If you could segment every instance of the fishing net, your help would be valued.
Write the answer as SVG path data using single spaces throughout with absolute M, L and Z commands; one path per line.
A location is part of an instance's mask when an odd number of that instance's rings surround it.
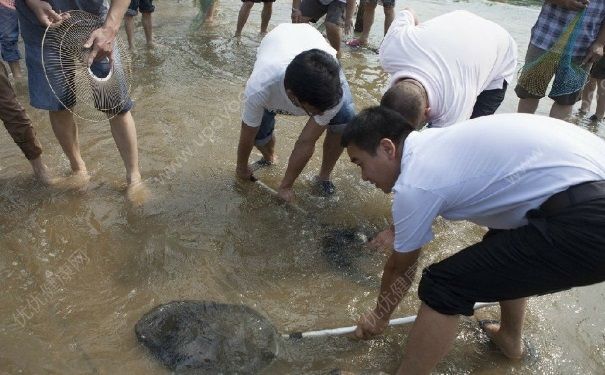
M 88 62 L 88 57 L 91 50 L 83 47 L 93 31 L 103 26 L 103 19 L 95 15 L 80 10 L 74 10 L 61 14 L 69 16 L 59 24 L 47 27 L 42 43 L 42 59 L 44 72 L 51 89 L 61 104 L 76 116 L 89 121 L 103 121 L 120 113 L 130 100 L 129 95 L 131 88 L 132 66 L 125 42 L 118 35 L 115 40 L 112 60 L 106 58 L 96 61 L 89 67 Z
M 270 364 L 277 355 L 280 338 L 269 320 L 247 306 L 226 304 L 214 302 L 176 301 L 155 308 L 143 316 L 135 326 L 135 332 L 139 341 L 150 350 L 152 354 L 166 366 L 175 371 L 198 369 L 208 373 L 255 373 Z
M 549 96 L 554 97 L 565 95 L 580 91 L 583 87 L 587 80 L 589 72 L 587 67 L 578 64 L 573 61 L 573 52 L 576 41 L 581 29 L 585 15 L 585 10 L 576 15 L 576 16 L 565 29 L 562 34 L 551 48 L 535 60 L 530 62 L 526 62 L 520 72 L 518 80 L 518 85 L 534 96 L 543 97 L 554 74 L 555 78 Z

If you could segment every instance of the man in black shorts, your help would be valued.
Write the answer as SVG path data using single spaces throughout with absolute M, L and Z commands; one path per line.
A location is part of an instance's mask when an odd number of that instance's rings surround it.
M 263 9 L 261 13 L 261 28 L 260 33 L 264 36 L 267 32 L 268 25 L 271 18 L 272 12 L 272 7 L 274 0 L 242 0 L 242 5 L 238 17 L 237 27 L 235 35 L 237 37 L 241 36 L 242 29 L 243 29 L 249 16 L 250 11 L 255 3 L 263 3 Z
M 356 0 L 292 0 L 292 13 L 291 17 L 293 23 L 300 23 L 317 22 L 321 17 L 325 15 L 326 36 L 330 44 L 337 52 L 337 56 L 339 59 L 341 55 L 340 46 L 344 27 L 344 35 L 350 34 L 353 23 L 353 15 L 355 11 L 356 4 Z
M 146 40 L 147 47 L 153 47 L 152 18 L 152 14 L 156 8 L 153 4 L 153 0 L 132 0 L 125 16 L 125 28 L 130 49 L 134 48 L 134 18 L 138 13 L 139 10 L 142 15 L 142 23 Z
M 590 78 L 582 92 L 582 103 L 578 114 L 583 115 L 587 114 L 590 109 L 592 103 L 592 99 L 596 90 L 597 102 L 595 113 L 588 118 L 592 121 L 602 121 L 605 115 L 605 57 L 603 57 L 592 66 L 590 73 Z
M 422 302 L 417 319 L 410 333 L 399 374 L 428 374 L 448 352 L 456 337 L 459 315 L 472 315 L 475 302 L 500 302 L 501 322 L 484 326 L 489 337 L 509 359 L 523 357 L 522 330 L 527 297 L 545 294 L 605 281 L 605 141 L 586 130 L 553 118 L 524 114 L 504 114 L 482 117 L 443 129 L 427 129 L 419 133 L 397 113 L 381 106 L 363 110 L 349 125 L 341 137 L 352 162 L 361 167 L 362 177 L 388 194 L 393 192 L 393 226 L 377 235 L 371 245 L 393 249 L 385 266 L 376 307 L 360 318 L 356 334 L 363 339 L 379 334 L 386 328 L 390 316 L 410 287 L 422 247 L 433 239 L 432 224 L 437 216 L 450 220 L 466 220 L 490 228 L 483 240 L 423 270 L 418 292 Z
M 457 11 L 446 13 L 421 23 L 411 9 L 405 9 L 396 15 L 380 47 L 379 56 L 382 67 L 390 76 L 389 88 L 381 99 L 381 104 L 398 112 L 417 129 L 428 123 L 432 127 L 444 127 L 472 118 L 493 114 L 503 101 L 508 84 L 514 76 L 517 60 L 517 46 L 513 38 L 504 28 L 493 22 L 467 11 Z

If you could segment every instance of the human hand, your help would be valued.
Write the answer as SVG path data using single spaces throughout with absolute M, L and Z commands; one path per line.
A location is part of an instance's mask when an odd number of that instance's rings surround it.
M 590 1 L 588 0 L 560 0 L 556 1 L 551 1 L 556 5 L 558 5 L 566 9 L 574 11 L 578 11 L 583 9 L 587 7 L 588 6 Z
M 295 195 L 293 189 L 288 187 L 279 187 L 278 192 L 278 196 L 285 201 L 289 203 L 293 202 L 295 197 Z
M 599 42 L 594 42 L 590 47 L 587 54 L 582 63 L 582 65 L 589 65 L 595 63 L 602 57 L 603 57 L 604 51 L 604 46 L 603 44 Z
M 368 243 L 371 248 L 378 249 L 384 248 L 389 249 L 394 249 L 394 240 L 395 234 L 392 226 L 387 229 L 379 233 Z
M 387 327 L 389 322 L 388 317 L 381 316 L 382 314 L 377 313 L 375 309 L 367 312 L 360 317 L 358 321 L 356 330 L 354 335 L 358 338 L 366 340 L 381 334 Z
M 88 65 L 90 66 L 95 60 L 99 60 L 108 57 L 112 62 L 112 54 L 114 41 L 117 33 L 109 27 L 104 26 L 92 32 L 87 42 L 84 44 L 84 48 L 92 48 L 88 58 Z
M 53 26 L 57 26 L 65 19 L 69 18 L 69 14 L 61 15 L 54 11 L 49 3 L 45 1 L 35 0 L 31 0 L 26 3 L 30 9 L 34 14 L 37 18 L 40 23 L 45 27 Z
M 302 21 L 302 12 L 299 10 L 301 9 L 292 8 L 291 19 L 292 19 L 292 23 L 301 23 Z

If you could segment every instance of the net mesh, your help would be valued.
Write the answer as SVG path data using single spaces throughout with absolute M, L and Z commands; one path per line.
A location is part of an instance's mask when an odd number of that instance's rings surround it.
M 582 26 L 585 14 L 585 10 L 576 15 L 565 29 L 561 35 L 550 49 L 535 60 L 530 62 L 526 62 L 519 74 L 518 85 L 531 94 L 537 96 L 544 96 L 548 86 L 554 74 L 555 77 L 549 96 L 554 97 L 570 94 L 581 90 L 587 81 L 589 71 L 588 67 L 578 64 L 573 61 L 573 54 L 574 46 Z
M 132 66 L 131 60 L 125 43 L 119 36 L 115 38 L 112 60 L 105 58 L 95 62 L 89 67 L 87 62 L 90 50 L 83 47 L 93 31 L 103 26 L 103 21 L 100 17 L 83 11 L 73 10 L 62 14 L 69 16 L 59 24 L 47 28 L 42 43 L 42 59 L 44 72 L 51 89 L 61 104 L 77 116 L 88 121 L 103 121 L 120 113 L 128 101 L 131 88 Z

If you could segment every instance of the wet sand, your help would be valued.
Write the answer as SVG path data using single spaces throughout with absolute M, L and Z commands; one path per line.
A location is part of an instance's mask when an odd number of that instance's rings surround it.
M 320 154 L 315 155 L 295 186 L 300 205 L 312 213 L 307 217 L 282 207 L 257 186 L 234 181 L 235 156 L 240 124 L 240 97 L 259 43 L 260 6 L 255 6 L 239 43 L 233 37 L 240 1 L 221 0 L 214 27 L 191 32 L 190 25 L 198 12 L 190 1 L 157 1 L 154 22 L 158 48 L 146 51 L 140 24 L 133 58 L 135 71 L 133 94 L 143 177 L 152 193 L 151 201 L 136 209 L 126 203 L 123 166 L 107 124 L 80 123 L 81 149 L 92 178 L 86 189 L 77 191 L 44 187 L 33 180 L 29 166 L 8 136 L 0 137 L 0 278 L 3 288 L 0 300 L 0 374 L 168 374 L 136 341 L 134 325 L 143 314 L 159 304 L 180 299 L 207 300 L 248 305 L 266 316 L 280 333 L 351 325 L 360 313 L 374 305 L 385 255 L 366 252 L 353 261 L 362 278 L 348 277 L 322 254 L 322 236 L 324 226 L 382 228 L 390 212 L 389 198 L 361 180 L 357 167 L 343 157 L 336 166 L 333 179 L 339 191 L 337 197 L 326 201 L 311 194 L 311 182 L 320 165 Z M 536 348 L 538 357 L 513 363 L 494 351 L 480 334 L 474 319 L 464 319 L 453 350 L 438 367 L 435 373 L 522 374 L 601 374 L 605 372 L 604 284 L 531 299 L 525 333 Z M 389 329 L 384 336 L 367 342 L 344 338 L 306 340 L 268 367 L 263 373 L 323 374 L 335 368 L 361 373 L 393 372 L 397 367 L 409 327 Z M 396 7 L 412 6 L 423 20 L 451 10 L 464 8 L 504 25 L 517 40 L 521 58 L 525 52 L 531 27 L 540 8 L 490 2 L 408 1 Z M 387 78 L 379 67 L 377 55 L 368 50 L 345 49 L 342 61 L 358 109 L 377 103 Z M 437 237 L 424 251 L 421 266 L 425 266 L 479 240 L 484 230 L 469 223 L 449 223 L 439 219 L 434 228 Z M 28 106 L 26 85 L 18 83 L 16 89 L 36 127 L 48 166 L 59 175 L 67 174 L 70 167 L 53 135 L 46 114 Z M 278 155 L 285 161 L 305 120 L 278 117 Z M 276 187 L 286 167 L 282 164 L 257 174 L 266 184 Z M 416 314 L 416 283 L 395 314 L 403 316 Z M 289 21 L 290 3 L 277 1 L 270 27 Z M 383 10 L 379 7 L 369 43 L 377 47 L 382 33 Z M 515 112 L 517 100 L 511 88 L 499 112 Z M 605 126 L 579 120 L 579 124 L 605 138 Z M 499 316 L 495 307 L 477 313 L 482 318 Z M 550 102 L 544 100 L 538 113 L 547 114 Z

